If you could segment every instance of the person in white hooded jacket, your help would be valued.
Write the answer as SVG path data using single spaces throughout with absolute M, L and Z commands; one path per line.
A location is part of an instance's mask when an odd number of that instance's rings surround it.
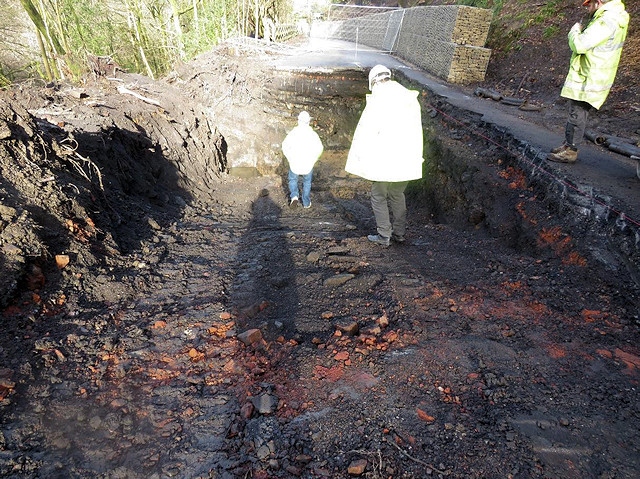
M 422 178 L 423 150 L 423 135 L 421 111 L 417 91 L 410 90 L 392 80 L 390 70 L 382 65 L 375 65 L 369 73 L 369 87 L 371 94 L 367 95 L 365 108 L 357 125 L 349 152 L 345 168 L 347 172 L 372 181 L 371 202 L 377 225 L 377 234 L 367 236 L 370 241 L 387 247 L 391 240 L 401 243 L 405 240 L 406 218 L 406 201 L 404 193 L 409 181 Z
M 318 135 L 310 125 L 310 116 L 308 112 L 302 111 L 298 116 L 298 125 L 289 132 L 282 143 L 282 150 L 289 163 L 288 183 L 290 194 L 290 207 L 296 207 L 299 203 L 299 180 L 302 176 L 302 203 L 304 208 L 309 208 L 311 204 L 310 196 L 313 173 L 313 167 L 323 152 L 323 145 Z

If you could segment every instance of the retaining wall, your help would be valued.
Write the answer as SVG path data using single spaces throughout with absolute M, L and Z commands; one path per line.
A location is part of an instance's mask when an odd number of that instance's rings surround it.
M 427 6 L 396 10 L 339 21 L 329 22 L 322 29 L 327 37 L 344 40 L 391 52 L 432 74 L 453 83 L 463 84 L 484 80 L 490 56 L 491 50 L 484 47 L 486 42 L 492 17 L 492 10 L 465 6 L 449 5 L 445 6 Z

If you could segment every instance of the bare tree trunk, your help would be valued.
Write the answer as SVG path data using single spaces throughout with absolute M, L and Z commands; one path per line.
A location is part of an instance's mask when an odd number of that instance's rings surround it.
M 176 41 L 178 52 L 179 57 L 181 60 L 185 58 L 183 34 L 180 22 L 180 12 L 176 0 L 169 0 L 171 8 L 174 27 L 176 37 Z
M 195 31 L 199 33 L 200 31 L 198 8 L 197 3 L 198 5 L 198 0 L 192 0 L 192 3 L 194 15 L 194 19 L 193 19 Z
M 140 13 L 138 8 L 134 9 L 132 4 L 130 2 L 126 2 L 127 11 L 129 18 L 130 27 L 132 31 L 134 47 L 138 50 L 143 65 L 147 72 L 147 75 L 154 80 L 154 74 L 148 61 L 144 46 L 143 37 L 141 33 L 140 23 Z
M 36 28 L 36 35 L 44 66 L 46 78 L 48 81 L 52 81 L 54 77 L 52 73 L 49 60 L 46 49 L 41 36 L 40 31 Z
M 49 46 L 56 56 L 64 55 L 65 51 L 59 41 L 55 33 L 52 33 L 40 12 L 36 7 L 31 0 L 20 0 L 21 3 L 26 13 L 27 13 L 34 24 L 39 34 L 39 40 L 42 46 L 41 51 L 43 55 L 43 61 L 45 64 L 45 69 L 47 69 L 47 62 L 49 67 L 48 70 L 53 79 L 53 71 L 52 71 L 47 52 L 48 49 L 42 39 L 44 36 L 48 41 Z M 57 68 L 57 77 L 63 77 L 61 68 Z
M 66 52 L 70 52 L 70 48 L 68 42 L 65 25 L 66 22 L 64 22 L 60 11 L 59 0 L 54 0 L 53 5 L 53 9 L 55 14 L 55 18 L 54 20 L 57 27 L 58 34 L 60 35 L 60 39 L 63 47 Z
M 255 0 L 254 22 L 255 34 L 255 38 L 258 39 L 259 37 L 258 33 L 259 29 L 259 0 Z

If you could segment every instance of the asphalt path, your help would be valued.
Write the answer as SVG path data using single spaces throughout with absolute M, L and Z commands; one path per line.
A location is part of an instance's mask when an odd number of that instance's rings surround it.
M 404 75 L 454 106 L 481 115 L 482 120 L 509 132 L 513 137 L 529 145 L 544 159 L 549 151 L 562 143 L 564 136 L 563 128 L 553 131 L 529 120 L 540 112 L 524 112 L 515 107 L 509 107 L 494 101 L 474 95 L 468 88 L 448 83 L 387 53 L 349 42 L 316 38 L 310 38 L 306 44 L 297 46 L 291 55 L 276 60 L 275 68 L 290 70 L 328 71 L 349 68 L 362 68 L 366 70 L 377 64 L 383 64 L 393 71 L 401 71 Z M 638 161 L 585 141 L 580 147 L 578 163 L 570 165 L 547 162 L 541 162 L 542 167 L 559 181 L 572 185 L 578 193 L 595 197 L 597 202 L 610 208 L 615 215 L 622 216 L 636 229 L 640 230 L 640 183 Z

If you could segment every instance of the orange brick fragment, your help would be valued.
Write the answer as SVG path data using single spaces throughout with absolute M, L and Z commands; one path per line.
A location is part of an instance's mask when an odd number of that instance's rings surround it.
M 416 412 L 419 418 L 420 419 L 426 422 L 430 423 L 435 421 L 435 417 L 431 416 L 424 411 L 420 408 L 416 408 Z
M 338 352 L 334 357 L 334 359 L 340 361 L 344 361 L 349 359 L 349 353 L 346 351 L 340 351 L 342 352 Z

